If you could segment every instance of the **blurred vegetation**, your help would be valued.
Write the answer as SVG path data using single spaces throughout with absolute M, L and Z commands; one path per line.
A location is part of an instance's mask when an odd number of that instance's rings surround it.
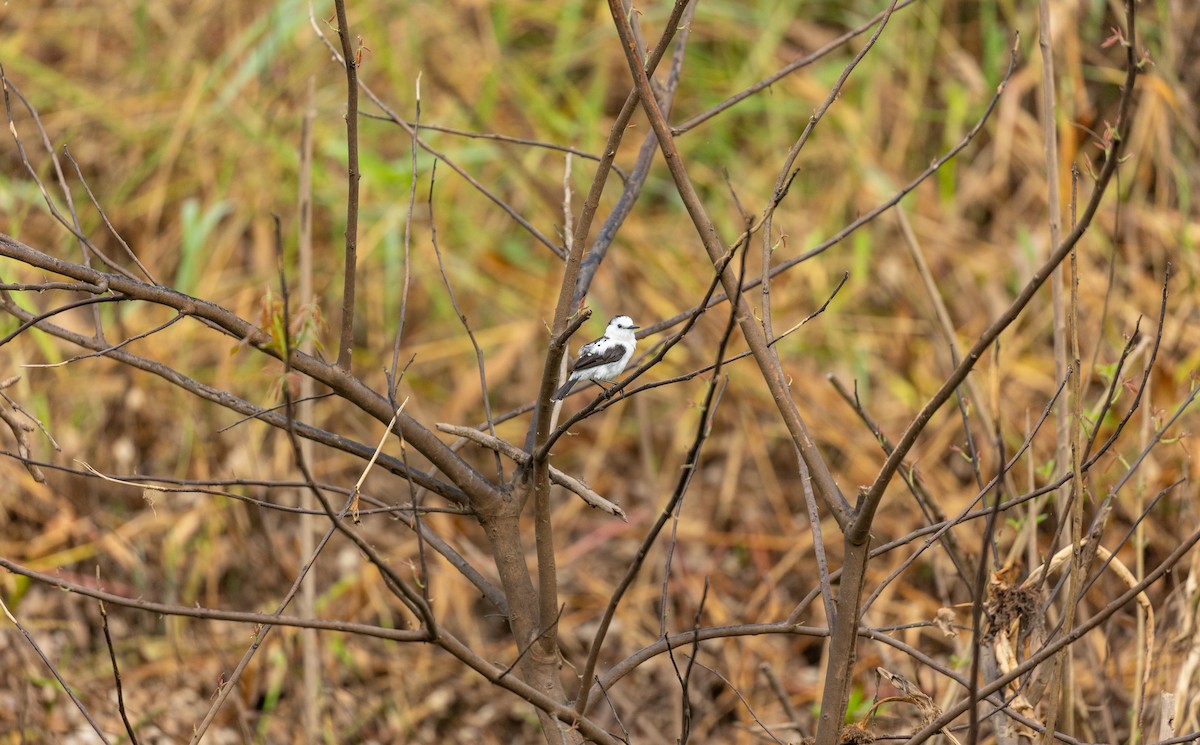
M 319 317 L 337 320 L 345 204 L 344 77 L 310 26 L 305 2 L 7 3 L 0 11 L 0 63 L 36 109 L 59 154 L 66 145 L 116 229 L 160 280 L 261 323 L 277 288 L 271 214 L 282 216 L 289 261 L 296 249 L 298 146 L 310 80 L 316 93 L 314 205 Z M 970 341 L 1005 307 L 1047 251 L 1046 175 L 1040 130 L 1036 2 L 929 0 L 899 10 L 816 131 L 776 220 L 777 261 L 803 253 L 886 199 L 967 133 L 996 89 L 1018 30 L 1021 62 L 993 117 L 965 152 L 903 200 L 961 339 Z M 366 117 L 360 121 L 362 190 L 356 371 L 381 390 L 400 313 L 409 193 L 415 191 L 404 359 L 413 356 L 400 393 L 421 422 L 479 423 L 484 417 L 473 354 L 441 283 L 429 237 L 434 224 L 458 302 L 486 355 L 492 410 L 505 411 L 533 399 L 561 272 L 559 261 L 468 183 L 421 152 L 412 184 L 410 139 L 398 126 Z M 597 3 L 365 2 L 348 7 L 363 53 L 360 77 L 394 110 L 412 119 L 420 80 L 421 123 L 537 139 L 598 154 L 630 83 L 606 9 Z M 1090 402 L 1102 398 L 1113 365 L 1138 316 L 1152 335 L 1167 263 L 1172 264 L 1170 307 L 1143 428 L 1160 423 L 1191 390 L 1200 361 L 1199 161 L 1200 11 L 1194 3 L 1146 0 L 1139 4 L 1140 42 L 1150 54 L 1118 183 L 1080 247 L 1080 332 Z M 164 602 L 269 611 L 301 562 L 287 516 L 207 494 L 158 494 L 55 472 L 38 485 L 16 461 L 0 459 L 0 555 L 77 579 Z M 846 271 L 851 279 L 822 316 L 778 346 L 796 398 L 847 496 L 873 478 L 883 460 L 873 437 L 832 393 L 825 375 L 851 382 L 884 431 L 895 437 L 951 367 L 893 216 L 886 214 L 821 255 L 781 275 L 771 287 L 776 328 L 787 328 L 819 307 Z M 728 366 L 730 384 L 682 517 L 669 609 L 673 632 L 689 628 L 707 576 L 706 624 L 783 616 L 809 588 L 812 541 L 791 454 L 757 370 L 748 361 Z M 297 479 L 285 436 L 250 422 L 218 435 L 236 417 L 102 358 L 47 368 L 78 353 L 39 335 L 26 335 L 5 347 L 0 376 L 23 375 L 10 393 L 44 422 L 63 450 L 39 438 L 37 458 L 114 473 L 186 478 Z M 556 448 L 555 462 L 625 508 L 631 523 L 615 525 L 568 497 L 557 502 L 565 656 L 578 665 L 596 618 L 683 463 L 703 380 L 641 395 L 582 425 Z M 538 737 L 528 706 L 427 648 L 324 634 L 327 742 L 522 742 Z M 680 150 L 722 236 L 732 242 L 742 225 L 729 188 L 751 213 L 762 213 L 786 151 L 860 44 L 863 37 L 679 137 Z M 684 121 L 870 18 L 882 3 L 699 2 L 672 122 Z M 131 710 L 146 732 L 184 740 L 251 638 L 246 628 L 109 609 Z M 617 311 L 647 325 L 691 307 L 712 274 L 660 161 L 593 285 L 588 339 Z M 1061 171 L 1068 200 L 1071 164 L 1081 166 L 1081 195 L 1118 93 L 1120 50 L 1102 46 L 1121 16 L 1114 3 L 1054 2 Z M 10 608 L 36 630 L 71 683 L 109 730 L 118 731 L 107 652 L 91 605 L 7 574 L 0 583 Z M 562 152 L 422 129 L 423 137 L 556 241 L 561 227 Z M 1048 292 L 1042 294 L 973 375 L 996 391 L 1004 439 L 1011 454 L 1055 391 Z M 283 629 L 258 656 L 213 741 L 298 742 L 298 634 Z M 183 322 L 131 347 L 262 405 L 277 404 L 280 368 L 197 324 Z M 0 635 L 0 742 L 65 742 L 79 714 L 12 630 Z M 757 670 L 770 661 L 800 709 L 817 702 L 821 644 L 801 637 L 732 639 L 704 647 L 766 722 L 785 719 Z M 336 537 L 317 568 L 322 615 L 387 623 L 394 615 L 379 575 Z M 0 228 L 31 245 L 74 255 L 8 136 L 0 152 Z M 947 406 L 912 456 L 949 513 L 976 495 L 959 413 Z M 930 558 L 889 586 L 871 613 L 876 626 L 924 621 L 960 596 L 944 585 L 945 563 Z M 437 610 L 493 660 L 512 660 L 511 639 L 454 571 L 435 574 Z M 613 699 L 644 702 L 627 726 L 643 742 L 672 742 L 678 685 L 664 657 Z M 652 561 L 625 603 L 603 662 L 610 664 L 656 638 L 662 561 Z M 740 700 L 710 676 L 692 732 L 696 742 L 756 742 Z M 1145 521 L 1149 566 L 1197 523 L 1191 481 Z M 1085 698 L 1134 677 L 1133 661 L 1114 653 L 1132 632 L 1125 616 L 1089 649 L 1097 678 L 1076 681 Z M 1138 489 L 1147 496 L 1191 471 L 1190 413 L 1145 467 Z M 715 312 L 653 374 L 664 378 L 704 366 L 725 319 Z M 877 523 L 876 544 L 917 528 L 919 518 L 898 481 Z M 462 517 L 430 515 L 431 525 L 489 571 L 476 524 Z M 170 319 L 166 309 L 111 304 L 99 312 L 127 337 Z M 416 554 L 412 534 L 381 518 L 363 528 L 399 566 Z M 379 424 L 317 402 L 321 423 L 365 443 L 379 440 Z M 1045 482 L 1055 449 L 1049 426 L 1015 474 L 1022 487 Z M 82 227 L 108 253 L 121 251 L 68 168 Z M 314 464 L 321 479 L 352 485 L 362 464 L 327 452 Z M 52 164 L 20 109 L 16 121 L 35 171 L 51 182 Z M 894 649 L 863 643 L 860 668 L 909 669 Z M 953 646 L 928 628 L 899 634 L 931 655 L 949 656 Z M 637 114 L 617 162 L 628 167 L 648 127 Z M 655 38 L 669 5 L 637 6 L 647 38 Z M 592 161 L 573 159 L 576 207 L 593 175 Z M 1119 537 L 1138 513 L 1120 500 L 1111 534 Z M 1114 470 L 1139 450 L 1139 434 L 1109 455 Z M 527 417 L 498 426 L 498 436 L 521 442 Z M 1125 727 L 1129 701 L 1111 700 L 1105 716 Z M 316 5 L 317 29 L 329 36 L 332 4 Z M 367 487 L 388 496 L 404 486 L 373 476 Z M 4 282 L 41 279 L 4 263 Z M 884 556 L 871 569 L 883 576 L 904 557 Z M 1153 675 L 1166 686 L 1177 670 L 1165 662 Z M 1136 381 L 1145 346 L 1123 374 Z M 965 527 L 961 539 L 977 547 L 979 526 Z M 325 350 L 336 345 L 333 325 L 320 332 Z M 601 217 L 620 192 L 610 179 Z M 995 454 L 982 453 L 984 474 L 995 473 Z

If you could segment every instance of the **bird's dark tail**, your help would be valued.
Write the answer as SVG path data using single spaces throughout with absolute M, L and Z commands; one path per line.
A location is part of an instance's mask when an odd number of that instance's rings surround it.
M 577 381 L 576 379 L 568 379 L 565 384 L 553 393 L 551 397 L 551 401 L 561 401 L 567 396 Z

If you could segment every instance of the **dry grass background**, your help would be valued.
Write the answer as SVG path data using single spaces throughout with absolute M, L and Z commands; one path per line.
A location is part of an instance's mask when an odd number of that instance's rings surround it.
M 0 63 L 36 107 L 56 146 L 67 145 L 116 227 L 159 278 L 257 320 L 275 283 L 270 214 L 283 216 L 289 251 L 295 243 L 299 129 L 309 80 L 315 80 L 317 277 L 322 317 L 336 320 L 344 194 L 344 79 L 308 24 L 305 3 L 121 2 L 8 3 L 0 12 Z M 966 133 L 1006 69 L 1012 29 L 1021 30 L 1021 63 L 983 135 L 904 203 L 962 340 L 971 340 L 1009 301 L 1047 249 L 1046 177 L 1037 109 L 1036 3 L 939 1 L 899 10 L 816 133 L 777 221 L 780 260 L 803 252 L 880 202 Z M 1200 361 L 1198 116 L 1200 11 L 1185 0 L 1142 1 L 1141 32 L 1155 63 L 1140 80 L 1137 117 L 1118 184 L 1080 248 L 1080 341 L 1090 368 L 1086 400 L 1096 401 L 1138 315 L 1152 332 L 1166 263 L 1173 264 L 1169 311 L 1147 412 L 1091 478 L 1092 494 L 1103 496 L 1154 425 L 1190 393 Z M 411 117 L 420 73 L 423 123 L 529 137 L 597 152 L 629 84 L 606 11 L 593 3 L 370 2 L 351 3 L 351 22 L 367 47 L 360 75 L 397 111 Z M 54 471 L 39 485 L 13 459 L 0 459 L 0 555 L 86 583 L 163 602 L 270 611 L 301 561 L 290 516 L 206 493 L 157 494 Z M 493 410 L 504 411 L 532 400 L 561 271 L 555 258 L 448 168 L 439 167 L 431 215 L 425 204 L 432 159 L 420 154 L 405 355 L 416 355 L 401 390 L 418 420 L 475 423 L 484 418 L 472 352 L 440 283 L 428 235 L 433 221 L 461 307 L 486 353 Z M 815 310 L 847 271 L 851 278 L 827 311 L 778 348 L 797 400 L 847 495 L 872 479 L 883 461 L 874 439 L 832 391 L 826 375 L 853 382 L 884 431 L 896 436 L 951 366 L 890 213 L 773 284 L 776 328 L 785 328 Z M 672 631 L 690 628 L 706 577 L 705 625 L 782 618 L 814 582 L 811 537 L 791 453 L 756 368 L 735 362 L 696 481 L 683 507 L 668 610 Z M 10 393 L 45 422 L 63 450 L 39 438 L 35 457 L 68 466 L 178 478 L 297 479 L 285 436 L 252 422 L 218 434 L 234 416 L 102 358 L 42 369 L 77 353 L 44 336 L 26 335 L 4 347 L 0 376 L 23 375 Z M 637 396 L 582 424 L 556 448 L 555 462 L 625 508 L 631 521 L 621 525 L 563 495 L 556 502 L 566 659 L 578 666 L 610 592 L 673 484 L 694 428 L 702 379 Z M 428 647 L 323 634 L 324 737 L 329 742 L 535 742 L 539 737 L 529 706 Z M 111 610 L 129 709 L 146 742 L 184 741 L 252 637 L 248 627 Z M 673 122 L 705 109 L 878 12 L 880 4 L 700 2 Z M 722 172 L 751 212 L 763 209 L 783 154 L 858 44 L 852 44 L 681 137 L 680 145 L 717 225 L 730 238 L 740 227 Z M 598 319 L 623 310 L 645 326 L 693 305 L 712 273 L 659 165 L 597 278 L 589 302 Z M 381 389 L 398 316 L 410 171 L 408 136 L 388 123 L 363 119 L 358 372 Z M 1110 3 L 1056 2 L 1062 163 L 1098 157 L 1093 138 L 1116 103 L 1119 55 L 1100 46 L 1121 14 Z M 94 603 L 5 574 L 0 590 L 108 731 L 120 732 L 108 659 Z M 286 628 L 269 638 L 207 742 L 301 742 L 298 634 Z M 425 131 L 424 136 L 549 236 L 561 225 L 561 153 Z M 1048 293 L 1042 294 L 973 375 L 998 391 L 1004 438 L 1011 453 L 1055 389 Z M 768 724 L 787 719 L 758 669 L 769 663 L 808 722 L 819 695 L 819 639 L 752 636 L 705 643 L 703 662 L 722 671 Z M 9 625 L 0 636 L 0 742 L 89 742 L 77 711 Z M 1132 609 L 1087 636 L 1076 652 L 1084 741 L 1126 737 L 1134 673 Z M 279 366 L 187 321 L 132 347 L 263 405 L 277 402 Z M 337 536 L 316 569 L 322 616 L 384 623 L 401 621 L 377 573 Z M 1198 681 L 1176 677 L 1195 641 L 1194 608 L 1200 563 L 1192 560 L 1151 591 L 1164 645 L 1149 688 L 1195 696 Z M 611 692 L 637 742 L 674 742 L 679 692 L 669 660 L 660 656 Z M 884 592 L 868 617 L 877 627 L 930 621 L 940 607 L 966 600 L 941 555 L 917 563 Z M 948 514 L 976 495 L 958 411 L 944 409 L 911 457 Z M 436 565 L 432 584 L 438 615 L 490 659 L 512 661 L 505 625 L 451 569 Z M 8 138 L 0 153 L 2 229 L 32 245 L 70 252 Z M 663 552 L 660 546 L 619 612 L 602 667 L 657 638 Z M 720 679 L 699 674 L 694 742 L 760 742 L 746 708 Z M 1146 520 L 1146 566 L 1155 566 L 1197 523 L 1195 486 L 1186 480 Z M 1137 487 L 1147 497 L 1191 471 L 1190 413 L 1142 468 Z M 722 305 L 652 375 L 665 377 L 706 365 L 725 318 Z M 935 684 L 898 651 L 864 640 L 859 667 L 863 701 L 876 694 L 875 665 Z M 876 522 L 876 544 L 916 529 L 921 519 L 898 478 Z M 376 516 L 361 529 L 401 567 L 415 557 L 415 540 L 400 524 Z M 428 523 L 488 571 L 480 530 L 466 517 L 431 515 Z M 365 443 L 379 440 L 379 423 L 318 402 L 322 425 Z M 1049 425 L 1014 474 L 1022 487 L 1045 482 L 1055 447 Z M 106 309 L 111 326 L 131 335 L 170 318 L 162 308 Z M 921 627 L 896 635 L 948 665 L 965 647 Z M 334 453 L 318 453 L 318 478 L 351 486 L 362 464 Z M 1116 543 L 1138 511 L 1123 495 L 1105 542 Z M 79 203 L 84 227 L 105 249 L 116 249 L 95 211 Z M 26 117 L 17 121 L 38 173 L 51 174 Z M 1104 577 L 1083 603 L 1094 610 L 1123 588 Z M 394 502 L 406 487 L 380 475 L 366 489 Z M 629 164 L 647 126 L 639 115 L 617 163 Z M 654 34 L 666 11 L 661 2 L 638 10 Z M 871 565 L 881 579 L 908 553 L 898 550 Z M 499 426 L 501 438 L 522 441 L 526 417 Z M 33 272 L 2 264 L 3 281 L 38 281 Z M 577 195 L 591 179 L 590 162 L 574 161 Z M 963 545 L 978 547 L 979 524 L 955 531 Z M 1003 524 L 997 541 L 1009 546 L 1015 527 Z

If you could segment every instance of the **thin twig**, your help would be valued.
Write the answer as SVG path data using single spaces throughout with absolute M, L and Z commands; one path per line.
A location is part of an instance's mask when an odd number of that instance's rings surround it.
M 458 305 L 456 296 L 446 271 L 437 238 L 437 229 L 433 196 L 436 179 L 436 160 L 431 171 L 428 202 L 431 242 L 436 258 L 439 272 L 455 315 L 459 320 L 474 350 L 479 380 L 481 400 L 484 408 L 485 419 L 488 424 L 490 436 L 496 436 L 490 400 L 490 390 L 487 382 L 486 365 L 483 352 L 470 326 L 465 314 Z M 498 484 L 504 482 L 504 473 L 499 453 L 494 453 Z
M 806 507 L 809 517 L 810 531 L 813 537 L 814 554 L 817 562 L 818 579 L 827 623 L 832 624 L 836 616 L 835 596 L 830 579 L 830 573 L 821 530 L 820 514 L 811 483 L 811 475 L 803 458 L 797 451 L 798 465 L 798 474 L 800 479 Z
M 774 265 L 769 276 L 773 278 L 823 253 L 900 202 L 904 197 L 937 172 L 970 144 L 988 122 L 1017 67 L 1017 45 L 1014 44 L 1008 67 L 989 102 L 973 125 L 959 141 L 945 152 L 931 161 L 930 165 L 914 177 L 885 201 L 861 215 L 828 238 L 804 253 Z M 652 334 L 677 325 L 687 319 L 697 308 L 692 308 L 641 330 L 643 335 Z M 738 294 L 744 293 L 761 285 L 763 277 L 756 277 L 738 288 Z M 728 301 L 729 293 L 719 293 L 706 302 L 710 306 Z M 755 231 L 762 227 L 760 222 L 751 229 Z M 744 236 L 740 236 L 736 242 L 744 241 Z
M 503 455 L 523 467 L 527 466 L 531 457 L 529 453 L 510 443 L 482 432 L 475 428 L 443 423 L 439 423 L 435 426 L 440 431 L 469 440 Z M 629 522 L 626 514 L 622 508 L 604 498 L 581 481 L 552 466 L 549 470 L 550 478 L 552 482 L 567 489 L 578 496 L 588 505 L 618 517 L 624 521 Z
M 602 161 L 602 156 L 573 147 L 532 139 L 496 133 L 471 131 L 435 124 L 421 123 L 419 117 L 411 121 L 404 122 L 408 129 L 438 132 L 471 139 L 484 139 L 555 151 L 592 161 Z M 360 117 L 396 124 L 390 117 L 372 113 L 360 111 Z M 614 164 L 613 169 L 623 181 L 628 179 L 627 173 Z
M 399 642 L 425 642 L 429 637 L 424 630 L 399 629 L 346 621 L 228 610 L 192 605 L 176 605 L 120 595 L 70 581 L 56 575 L 34 570 L 0 556 L 0 567 L 48 586 L 102 601 L 109 604 L 129 608 L 151 614 L 256 625 L 267 624 L 283 627 L 308 628 L 369 637 Z
M 37 464 L 31 462 L 30 458 L 32 451 L 29 441 L 28 434 L 34 431 L 33 427 L 17 418 L 15 411 L 10 411 L 7 407 L 0 405 L 0 418 L 9 428 L 17 445 L 17 455 L 24 465 L 32 478 L 38 483 L 45 483 L 45 476 Z
M 789 728 L 793 730 L 803 738 L 807 736 L 803 728 L 800 724 L 799 715 L 792 703 L 782 683 L 769 662 L 764 662 L 759 665 L 760 671 L 766 679 L 771 690 L 782 707 L 789 722 Z
M 298 261 L 299 265 L 298 291 L 301 308 L 312 314 L 314 306 L 313 187 L 314 138 L 313 131 L 317 113 L 315 102 L 315 77 L 308 76 L 305 107 L 301 122 L 301 141 L 298 149 L 299 171 L 297 194 Z M 320 692 L 322 676 L 319 637 L 315 630 L 303 630 L 301 634 L 302 680 L 302 695 L 305 727 L 311 744 L 315 739 L 325 710 Z M 301 420 L 315 421 L 315 381 L 310 376 L 301 376 L 297 391 L 296 412 Z M 305 515 L 298 522 L 300 556 L 315 556 L 318 522 L 313 516 Z M 299 604 L 300 615 L 316 616 L 317 594 L 316 581 L 302 582 Z M 308 489 L 299 489 L 295 495 L 297 506 L 311 510 L 316 508 Z M 315 332 L 303 335 L 299 342 L 300 351 L 311 356 L 316 348 Z M 310 463 L 314 457 L 312 440 L 306 438 L 301 443 L 301 454 Z
M 825 114 L 837 99 L 853 71 L 871 50 L 882 34 L 897 6 L 898 0 L 892 1 L 878 18 L 877 27 L 869 39 L 844 67 L 839 76 L 830 88 L 824 100 L 810 116 L 804 128 L 785 156 L 775 182 L 770 203 L 764 211 L 761 227 L 761 309 L 760 320 L 764 336 L 770 339 L 773 335 L 773 324 L 770 301 L 770 274 L 773 249 L 772 225 L 775 212 L 781 203 L 798 171 L 795 167 L 795 162 Z M 780 365 L 777 350 L 771 348 L 770 355 L 776 368 Z M 801 457 L 811 457 L 812 453 L 806 453 L 801 449 Z M 825 493 L 826 498 L 833 496 Z
M 182 313 L 178 313 L 167 321 L 145 332 L 129 337 L 118 343 L 98 351 L 74 356 L 56 363 L 31 363 L 21 364 L 22 368 L 51 368 L 64 366 L 82 360 L 106 355 L 111 351 L 119 349 L 131 343 L 151 336 L 168 328 L 187 316 Z
M 100 740 L 107 745 L 109 744 L 109 740 L 84 705 L 64 679 L 57 667 L 41 648 L 29 632 L 13 615 L 1 595 L 0 598 L 0 609 L 21 633 L 58 682 L 61 687 L 95 732 Z M 10 569 L 8 561 L 0 557 L 0 565 Z
M 874 27 L 885 15 L 913 4 L 917 0 L 905 0 L 896 4 L 894 8 L 881 11 L 860 25 L 842 34 L 811 53 L 801 56 L 771 75 L 702 112 L 698 113 L 672 129 L 674 136 L 683 134 L 748 98 L 768 88 L 778 81 L 794 72 L 812 64 Z
M 82 233 L 68 186 L 63 176 L 60 164 L 37 111 L 7 77 L 2 64 L 0 64 L 0 82 L 3 86 L 3 97 L 10 131 L 23 164 L 31 178 L 38 187 L 52 216 L 76 239 L 82 250 L 82 266 L 91 269 L 91 257 L 93 253 L 120 272 L 131 278 L 132 274 L 109 259 Z M 64 218 L 57 208 L 44 183 L 28 159 L 24 146 L 18 134 L 13 117 L 10 99 L 10 89 L 26 108 L 39 132 L 44 146 L 49 154 L 71 215 L 71 222 Z M 92 307 L 92 316 L 95 338 L 103 340 L 103 330 L 102 319 L 98 307 Z
M 102 628 L 106 645 L 112 666 L 119 713 L 123 723 L 133 745 L 140 745 L 134 728 L 127 715 L 120 671 L 108 621 L 108 615 L 105 605 L 101 600 L 98 604 L 102 622 Z
M 87 181 L 82 174 L 82 170 L 69 151 L 65 144 L 62 151 L 73 167 L 91 202 L 105 223 L 111 233 L 134 263 L 152 284 L 161 284 L 140 260 L 132 249 L 112 224 L 106 213 L 93 193 Z M 115 270 L 122 271 L 120 267 L 108 262 Z
M 12 333 L 0 339 L 0 347 L 6 345 L 18 336 L 31 328 L 38 327 L 45 321 L 54 316 L 74 309 L 104 303 L 128 301 L 129 297 L 119 294 L 114 294 L 84 298 L 36 315 L 30 313 L 23 317 L 18 317 L 22 322 Z M 102 346 L 106 350 L 116 349 L 106 344 Z
M 1101 448 L 1105 450 L 1113 444 L 1126 426 L 1132 415 L 1139 407 L 1149 384 L 1151 372 L 1154 366 L 1161 343 L 1165 325 L 1171 264 L 1169 262 L 1165 269 L 1161 294 L 1160 309 L 1156 331 L 1149 358 L 1143 371 L 1142 379 L 1135 394 L 1134 399 L 1126 413 L 1114 428 Z M 1085 450 L 1085 460 L 1090 453 L 1095 437 L 1094 432 Z M 1098 433 L 1102 421 L 1098 420 L 1096 424 L 1096 430 Z
M 672 650 L 667 651 L 680 688 L 680 697 L 681 717 L 680 734 L 676 741 L 681 745 L 686 745 L 690 737 L 693 708 L 689 691 L 690 680 L 700 651 L 700 641 L 698 632 L 700 628 L 700 623 L 710 587 L 710 579 L 706 575 L 700 600 L 693 618 L 693 636 L 692 653 L 688 658 L 687 664 L 684 672 L 680 672 L 679 667 Z M 666 637 L 665 625 L 660 633 L 660 637 Z M 665 620 L 665 610 L 663 616 Z
M 0 78 L 3 82 L 3 95 L 10 131 L 27 171 L 40 190 L 53 217 L 68 230 L 80 245 L 83 265 L 90 268 L 92 254 L 97 255 L 109 265 L 132 277 L 128 272 L 104 255 L 83 232 L 75 207 L 71 191 L 67 183 L 59 160 L 38 112 L 13 82 L 7 78 L 4 69 L 0 64 Z M 60 189 L 71 219 L 67 221 L 59 212 L 40 177 L 29 161 L 14 122 L 9 97 L 10 89 L 28 112 L 39 135 L 43 146 L 50 159 Z M 103 338 L 103 331 L 99 309 L 92 308 L 92 316 L 97 338 Z
M 24 408 L 17 400 L 5 393 L 4 389 L 14 384 L 20 380 L 20 376 L 13 376 L 0 382 L 0 397 L 11 407 L 14 412 L 23 416 L 37 427 L 55 450 L 61 452 L 62 448 L 50 432 L 42 420 Z
M 612 700 L 609 696 L 607 690 L 597 680 L 597 685 L 609 706 L 609 709 L 618 725 L 621 729 L 623 736 L 623 741 L 628 745 L 631 743 L 630 734 L 621 721 L 620 717 Z
M 930 523 L 946 521 L 946 517 L 941 507 L 929 492 L 920 473 L 914 465 L 906 464 L 902 473 L 903 481 L 914 498 L 926 519 Z M 857 382 L 853 395 L 832 373 L 826 377 L 838 394 L 855 412 L 868 429 L 885 454 L 890 454 L 894 446 L 880 426 L 866 410 L 857 394 Z M 947 531 L 941 537 L 944 548 L 964 584 L 969 584 L 973 569 L 974 558 L 963 553 L 953 532 Z
M 786 745 L 783 740 L 779 739 L 766 725 L 758 716 L 749 702 L 738 688 L 727 678 L 717 670 L 711 667 L 695 661 L 694 656 L 692 660 L 699 667 L 711 673 L 723 681 L 734 693 L 755 722 L 762 730 L 765 735 L 778 745 Z
M 955 326 L 938 286 L 904 208 L 899 205 L 896 210 L 896 218 L 905 244 L 915 264 L 925 292 L 933 308 L 937 327 L 950 354 L 950 366 L 958 365 L 962 357 L 961 345 L 955 332 Z M 988 448 L 994 451 L 999 445 L 999 437 L 992 434 L 997 430 L 996 418 L 986 397 L 974 377 L 968 376 L 965 383 Z M 983 485 L 977 449 L 974 444 L 972 432 L 967 423 L 968 415 L 960 388 L 956 393 L 957 402 L 964 421 L 964 433 L 968 440 L 969 455 L 978 486 Z M 1006 478 L 1005 487 L 1010 494 L 1018 490 L 1011 478 Z
M 397 409 L 394 417 L 389 422 L 374 452 L 358 478 L 351 492 L 349 510 L 355 524 L 359 524 L 358 505 L 362 485 L 378 459 L 395 424 L 396 420 L 402 413 L 409 399 L 407 397 Z
M 435 158 L 444 162 L 476 190 L 499 207 L 515 222 L 533 237 L 561 258 L 563 254 L 561 248 L 524 218 L 510 205 L 491 191 L 442 152 L 434 148 L 421 138 L 416 138 L 420 147 Z M 386 116 L 391 121 L 413 136 L 413 131 L 406 121 L 392 109 L 360 78 L 357 85 L 367 96 Z M 315 16 L 310 1 L 309 6 L 310 26 L 337 61 L 344 64 L 344 56 L 322 33 Z
M 396 390 L 399 384 L 398 372 L 400 351 L 407 317 L 409 294 L 411 283 L 411 231 L 418 177 L 418 164 L 417 155 L 421 113 L 421 75 L 418 74 L 415 85 L 415 122 L 411 125 L 410 136 L 410 182 L 407 207 L 405 215 L 403 242 L 404 248 L 402 285 L 400 301 L 399 317 L 393 345 L 392 361 L 387 373 L 388 396 L 394 408 L 396 404 Z M 432 182 L 430 188 L 432 193 Z

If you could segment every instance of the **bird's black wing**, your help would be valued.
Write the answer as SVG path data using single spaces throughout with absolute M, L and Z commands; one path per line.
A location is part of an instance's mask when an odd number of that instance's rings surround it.
M 606 348 L 597 350 L 598 342 L 592 342 L 581 348 L 579 357 L 572 369 L 572 373 L 616 362 L 622 358 L 627 350 L 624 345 L 616 343 L 611 344 Z

